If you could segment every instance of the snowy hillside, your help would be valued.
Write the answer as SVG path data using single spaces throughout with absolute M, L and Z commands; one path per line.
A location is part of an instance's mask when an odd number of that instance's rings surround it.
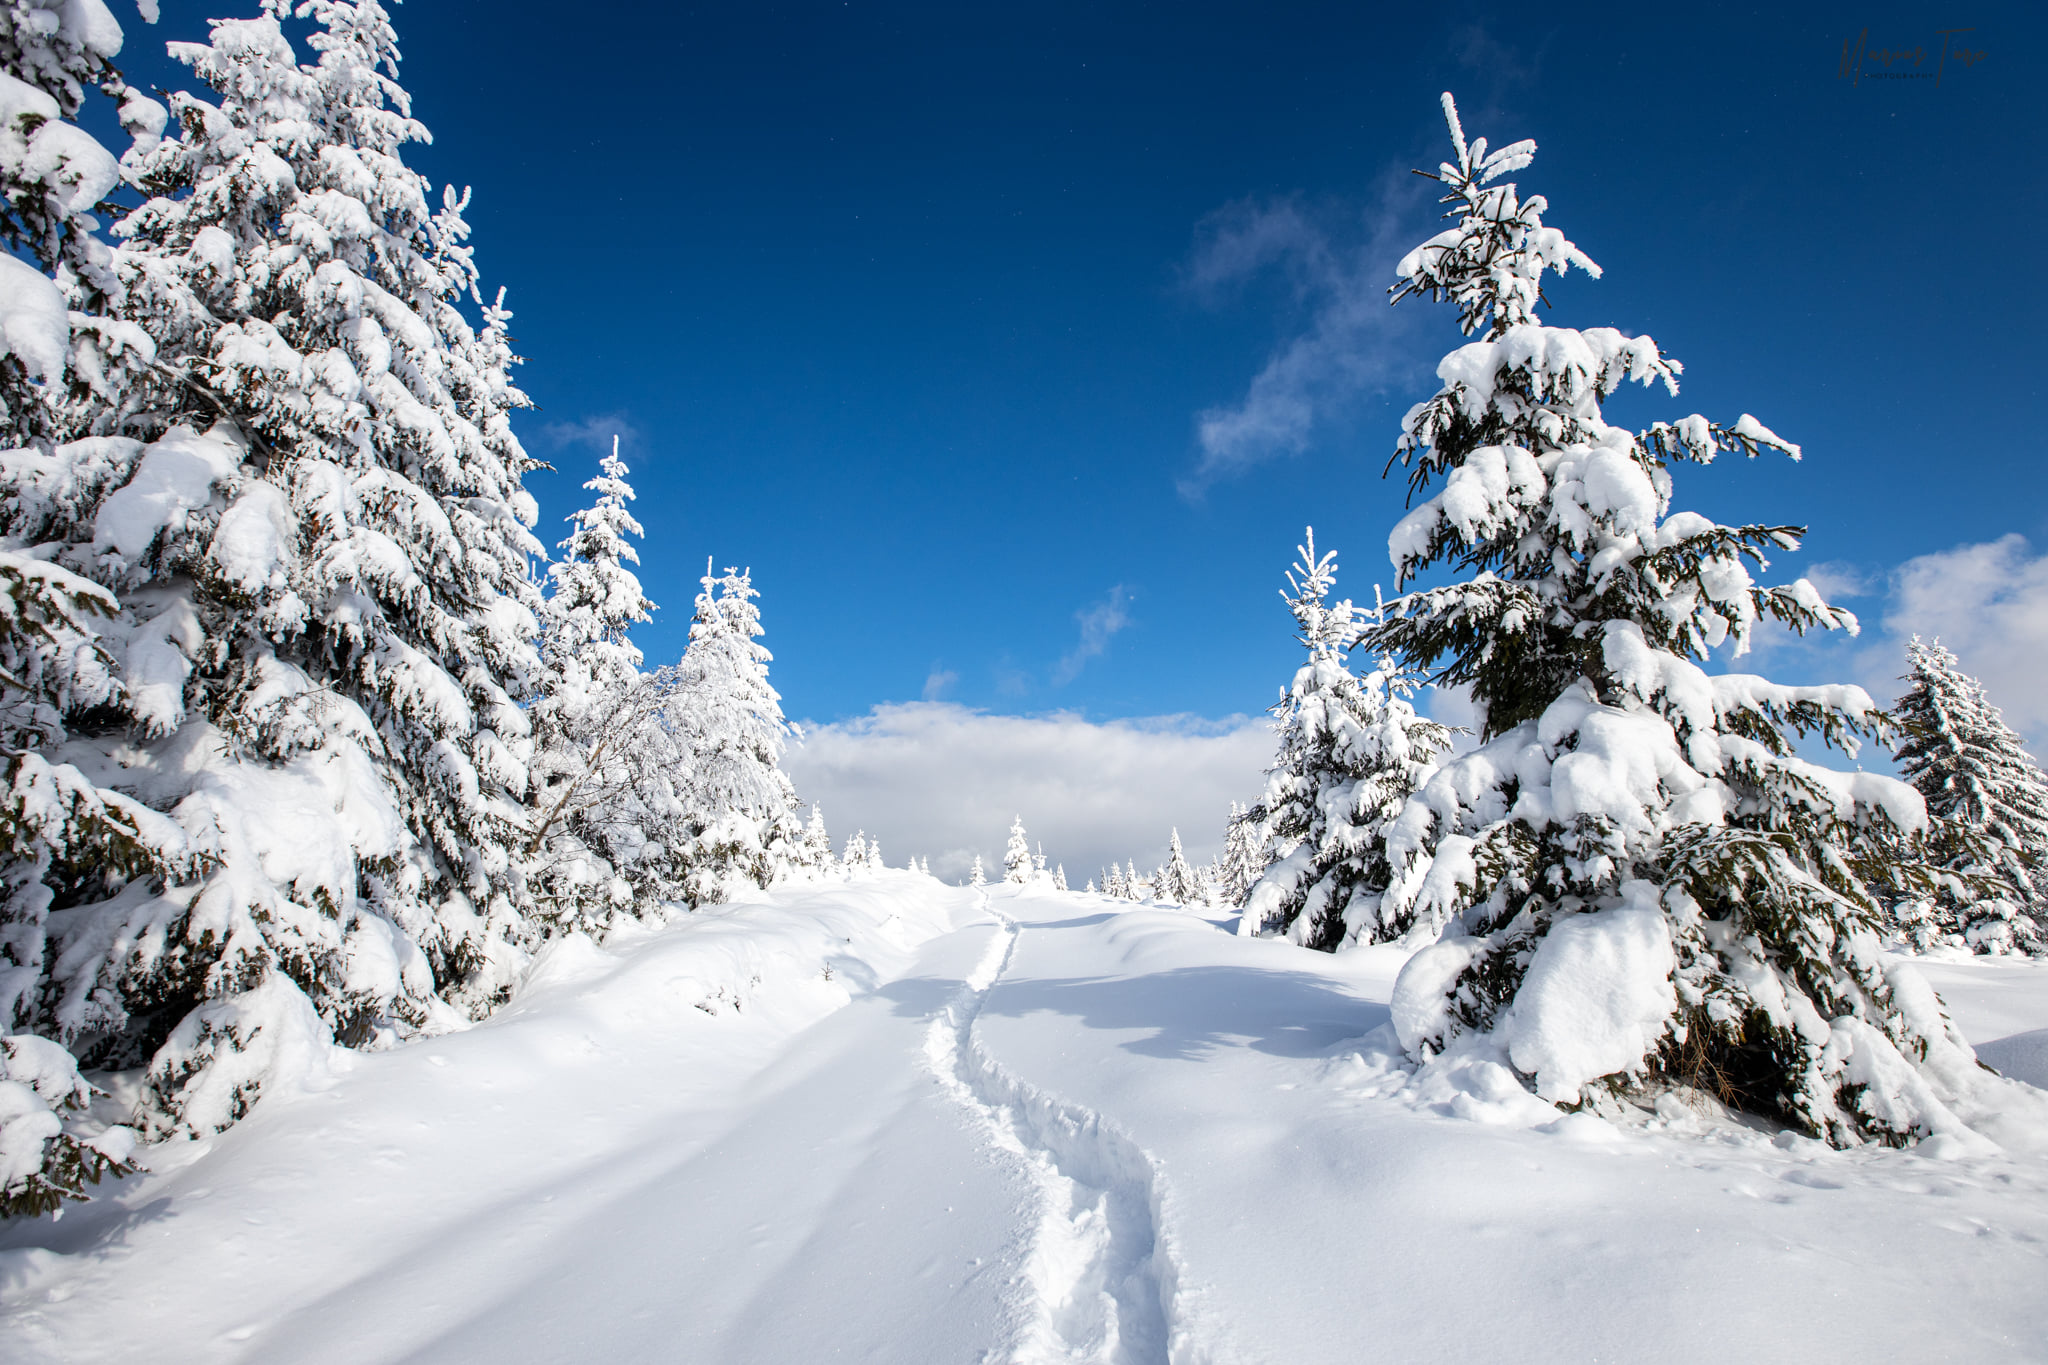
M 149 1150 L 152 1168 L 61 1218 L 15 1223 L 0 1242 L 6 1358 L 23 1361 L 696 1361 L 1334 1362 L 1373 1359 L 1687 1360 L 2036 1359 L 2048 1332 L 2048 1160 L 2021 1150 L 1845 1150 L 1662 1102 L 1656 1111 L 1567 1117 L 1483 1067 L 1413 1078 L 1384 1026 L 1399 953 L 1382 947 L 1332 955 L 1234 934 L 1235 921 L 1030 887 L 950 888 L 905 872 L 883 872 L 686 917 L 664 928 L 558 941 L 506 1009 L 470 1030 L 347 1060 L 304 1092 L 275 1095 L 226 1134 Z M 2048 1082 L 2048 963 L 1979 958 L 1922 964 L 1985 1058 Z

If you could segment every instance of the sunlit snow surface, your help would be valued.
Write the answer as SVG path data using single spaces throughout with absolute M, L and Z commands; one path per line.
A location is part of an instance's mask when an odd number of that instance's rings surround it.
M 2039 1359 L 2048 1330 L 2048 1157 L 1832 1151 L 1665 1100 L 1658 1111 L 1563 1118 L 1480 1061 L 1414 1076 L 1392 1054 L 1386 1002 L 1402 958 L 1383 949 L 1328 956 L 1230 934 L 1231 921 L 1004 886 L 971 892 L 893 871 L 695 916 L 652 934 L 558 944 L 508 1010 L 471 1031 L 348 1061 L 320 1091 L 269 1097 L 249 1121 L 208 1143 L 154 1151 L 155 1171 L 64 1217 L 0 1231 L 0 1357 L 9 1361 L 890 1362 L 1221 1362 Z M 1986 1059 L 2012 1074 L 2048 1082 L 2048 964 L 1934 960 L 1921 965 Z

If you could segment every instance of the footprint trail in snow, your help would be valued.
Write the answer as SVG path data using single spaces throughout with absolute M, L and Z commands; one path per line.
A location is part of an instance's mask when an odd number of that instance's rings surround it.
M 975 1024 L 990 993 L 1010 964 L 1022 931 L 1016 921 L 995 909 L 984 892 L 978 906 L 999 924 L 999 932 L 952 1002 L 933 1019 L 926 1040 L 927 1059 L 943 1086 L 985 1124 L 994 1145 L 1021 1160 L 1035 1185 L 1039 1210 L 1021 1272 L 1032 1298 L 1018 1339 L 1001 1358 L 1014 1365 L 1153 1365 L 1195 1359 L 1170 1329 L 1177 1268 L 1159 1235 L 1158 1180 L 1152 1161 L 1130 1138 L 1094 1111 L 1058 1099 L 1018 1079 L 995 1060 L 976 1036 Z

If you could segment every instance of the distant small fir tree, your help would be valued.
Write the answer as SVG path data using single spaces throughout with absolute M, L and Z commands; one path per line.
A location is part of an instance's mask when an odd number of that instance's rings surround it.
M 1176 827 L 1170 834 L 1169 857 L 1161 869 L 1155 884 L 1155 892 L 1158 898 L 1179 905 L 1199 904 L 1202 899 L 1202 884 L 1187 860 Z
M 1029 883 L 1033 870 L 1033 859 L 1023 823 L 1019 814 L 1011 827 L 1004 860 L 1006 882 L 1017 884 Z

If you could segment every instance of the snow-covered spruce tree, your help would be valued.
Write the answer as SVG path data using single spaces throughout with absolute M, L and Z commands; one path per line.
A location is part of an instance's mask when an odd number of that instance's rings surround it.
M 1056 864 L 1052 876 L 1052 885 L 1055 890 L 1063 892 L 1069 889 L 1065 876 L 1063 864 Z
M 613 450 L 584 488 L 597 495 L 592 505 L 571 515 L 572 533 L 558 544 L 564 556 L 548 569 L 552 588 L 542 610 L 540 693 L 529 710 L 534 746 L 528 801 L 530 827 L 524 850 L 537 915 L 554 928 L 602 932 L 623 917 L 650 917 L 680 892 L 671 847 L 682 835 L 683 761 L 667 712 L 676 702 L 676 671 L 642 672 L 643 655 L 627 632 L 650 619 L 653 608 L 631 566 L 640 562 L 632 540 L 645 534 L 626 505 L 635 497 L 614 438 Z
M 1226 824 L 1222 853 L 1218 860 L 1217 887 L 1223 904 L 1231 908 L 1243 907 L 1252 886 L 1256 884 L 1267 866 L 1264 854 L 1268 836 L 1263 807 L 1255 814 L 1240 803 L 1232 802 L 1230 816 Z
M 803 860 L 805 868 L 814 876 L 821 876 L 833 870 L 836 864 L 821 807 L 813 802 L 804 830 Z
M 127 161 L 148 200 L 119 225 L 111 313 L 155 338 L 154 383 L 110 393 L 84 429 L 112 433 L 0 457 L 0 517 L 11 543 L 101 583 L 121 604 L 101 636 L 120 669 L 118 704 L 75 714 L 61 749 L 174 820 L 191 850 L 193 875 L 139 875 L 132 864 L 51 862 L 14 880 L 7 931 L 36 979 L 30 1025 L 94 1066 L 151 1065 L 142 1118 L 151 1133 L 210 1132 L 236 1120 L 290 1060 L 485 1013 L 510 987 L 533 939 L 518 860 L 537 593 L 527 576 L 534 508 L 519 479 L 530 466 L 506 419 L 524 400 L 510 384 L 503 309 L 485 306 L 478 332 L 456 306 L 476 285 L 459 200 L 430 211 L 424 181 L 403 164 L 403 145 L 426 135 L 406 114 L 390 26 L 375 2 L 309 4 L 317 62 L 300 66 L 280 27 L 281 5 L 173 51 L 219 93 L 219 105 L 174 95 L 179 132 Z
M 789 731 L 767 671 L 773 655 L 757 642 L 763 632 L 750 572 L 728 567 L 720 577 L 707 565 L 681 669 L 677 721 L 687 753 L 688 838 L 681 851 L 684 895 L 692 906 L 720 902 L 745 886 L 765 887 L 803 870 L 806 833 L 793 787 L 779 765 Z
M 1722 525 L 1670 507 L 1674 466 L 1724 453 L 1799 452 L 1746 415 L 1728 428 L 1695 416 L 1633 434 L 1604 422 L 1600 403 L 1627 380 L 1676 388 L 1678 368 L 1648 337 L 1544 326 L 1535 320 L 1544 271 L 1596 267 L 1501 176 L 1529 165 L 1535 146 L 1467 144 L 1448 95 L 1443 99 L 1457 158 L 1437 171 L 1456 223 L 1399 262 L 1395 301 L 1415 294 L 1454 302 L 1469 342 L 1440 363 L 1441 391 L 1409 412 L 1397 452 L 1423 501 L 1392 531 L 1389 551 L 1402 582 L 1446 560 L 1469 577 L 1407 596 L 1366 642 L 1447 683 L 1468 685 L 1486 720 L 1480 747 L 1445 764 L 1408 804 L 1388 836 L 1396 879 L 1362 938 L 1443 925 L 1449 937 L 1410 960 L 1396 987 L 1392 1014 L 1403 1045 L 1418 1059 L 1461 1046 L 1505 1061 L 1545 1100 L 1576 1105 L 1655 1074 L 1841 1144 L 1906 1141 L 1959 1124 L 1955 1110 L 1982 1073 L 1917 973 L 1888 970 L 1872 878 L 1901 878 L 1924 804 L 1910 787 L 1887 777 L 1834 771 L 1794 756 L 1799 735 L 1848 749 L 1884 723 L 1871 699 L 1857 687 L 1785 687 L 1751 675 L 1708 675 L 1699 664 L 1723 641 L 1740 650 L 1765 615 L 1798 630 L 1854 626 L 1803 580 L 1781 589 L 1756 586 L 1746 562 L 1798 545 L 1799 527 Z
M 870 871 L 882 871 L 886 868 L 878 838 L 868 840 L 865 862 L 866 868 Z
M 969 885 L 977 888 L 986 885 L 986 877 L 980 855 L 977 852 L 973 859 L 969 881 Z
M 1033 860 L 1021 815 L 1017 815 L 1009 832 L 1009 838 L 1004 860 L 1006 882 L 1024 884 L 1031 881 L 1033 873 Z
M 865 869 L 867 862 L 867 843 L 863 829 L 858 831 L 846 841 L 839 861 L 841 869 L 847 873 Z
M 1449 744 L 1450 730 L 1417 715 L 1410 700 L 1419 680 L 1389 658 L 1364 679 L 1352 674 L 1344 659 L 1369 619 L 1378 623 L 1382 613 L 1359 613 L 1348 600 L 1330 602 L 1337 567 L 1334 551 L 1317 555 L 1311 527 L 1282 594 L 1309 655 L 1274 708 L 1280 741 L 1265 793 L 1256 805 L 1267 834 L 1264 856 L 1270 859 L 1244 900 L 1243 933 L 1285 931 L 1303 945 L 1331 952 L 1351 934 L 1354 909 L 1363 924 L 1376 923 L 1379 899 L 1394 878 L 1385 852 L 1385 830 Z
M 1892 709 L 1899 733 L 1895 748 L 1902 774 L 1926 801 L 1930 820 L 1929 849 L 1949 874 L 1930 894 L 1901 896 L 1894 908 L 1903 929 L 1919 948 L 1944 943 L 1968 946 L 1979 952 L 2048 952 L 2048 779 L 1974 678 L 1962 672 L 1956 656 L 1936 641 L 1928 645 L 1915 636 L 1908 642 L 1908 689 Z
M 1159 899 L 1181 905 L 1199 904 L 1202 899 L 1202 884 L 1187 860 L 1176 827 L 1170 833 L 1169 856 L 1155 882 L 1155 893 Z
M 0 1217 L 46 1213 L 111 1170 L 124 1169 L 136 1135 L 127 1126 L 103 1129 L 85 1113 L 93 1089 L 80 1077 L 72 1039 L 47 1008 L 51 911 L 128 880 L 191 879 L 198 867 L 180 826 L 108 783 L 121 769 L 97 750 L 73 750 L 74 729 L 92 717 L 111 730 L 129 719 L 116 594 L 13 533 L 0 540 L 0 1029 Z M 0 452 L 0 512 L 10 508 L 26 470 L 76 474 L 78 463 L 59 442 L 90 428 L 108 389 L 126 376 L 104 357 L 124 347 L 129 363 L 149 353 L 147 337 L 104 316 L 111 257 L 91 214 L 120 177 L 115 157 L 74 121 L 91 86 L 118 96 L 127 90 L 107 63 L 122 47 L 121 27 L 97 0 L 0 0 L 0 237 L 13 254 L 0 253 L 0 440 L 23 448 Z M 114 443 L 129 459 L 139 443 Z

